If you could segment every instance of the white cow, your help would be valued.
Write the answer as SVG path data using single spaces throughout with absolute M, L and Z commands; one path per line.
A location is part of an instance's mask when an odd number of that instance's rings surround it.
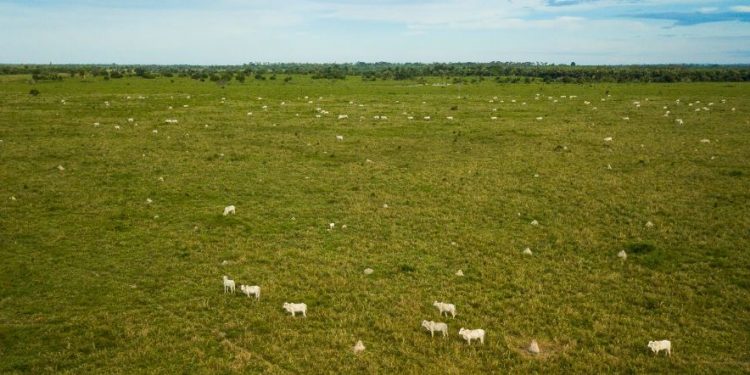
M 235 284 L 234 280 L 229 279 L 225 274 L 223 277 L 224 294 L 229 292 L 234 293 L 235 291 Z
M 447 303 L 437 302 L 439 301 L 434 301 L 433 306 L 437 307 L 439 310 L 441 315 L 441 317 L 444 312 L 447 316 L 449 312 L 451 314 L 453 318 L 455 318 L 456 312 L 456 310 L 455 305 Z
M 306 311 L 307 307 L 306 304 L 302 303 L 288 303 L 284 302 L 283 307 L 286 311 L 292 313 L 293 318 L 297 312 L 301 312 L 305 318 L 306 316 Z
M 448 334 L 448 327 L 446 323 L 430 321 L 423 320 L 421 324 L 421 326 L 429 331 L 430 331 L 432 337 L 434 337 L 434 333 L 435 331 L 442 332 L 445 338 Z
M 461 328 L 458 334 L 466 340 L 469 345 L 473 339 L 478 339 L 482 344 L 484 343 L 485 331 L 481 329 L 468 330 L 464 328 Z
M 659 341 L 649 341 L 648 346 L 657 356 L 660 351 L 665 350 L 670 357 L 671 355 L 671 342 L 668 340 L 663 340 Z
M 249 297 L 252 295 L 257 299 L 259 299 L 260 295 L 260 287 L 258 286 L 240 285 L 240 290 Z
M 366 348 L 361 340 L 358 340 L 354 347 L 353 348 L 354 353 L 357 354 L 364 351 Z

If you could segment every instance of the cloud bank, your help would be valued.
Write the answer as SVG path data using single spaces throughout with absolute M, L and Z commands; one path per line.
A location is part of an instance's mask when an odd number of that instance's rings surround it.
M 361 1 L 353 0 L 292 0 L 282 1 L 203 0 L 126 1 L 82 0 L 0 0 L 0 63 L 144 63 L 237 64 L 252 62 L 459 61 L 540 61 L 556 63 L 607 64 L 672 63 L 750 63 L 742 41 L 750 39 L 750 7 L 743 1 L 567 0 L 408 0 Z

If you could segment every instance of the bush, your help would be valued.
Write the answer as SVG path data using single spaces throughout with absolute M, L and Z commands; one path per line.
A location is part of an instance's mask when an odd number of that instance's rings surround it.
M 38 96 L 40 93 L 40 91 L 35 88 L 34 88 L 30 90 L 29 94 L 33 96 Z
M 743 176 L 743 172 L 739 170 L 733 170 L 728 172 L 728 175 L 732 177 L 739 177 Z
M 655 246 L 651 244 L 647 243 L 632 243 L 627 245 L 627 250 L 631 253 L 636 254 L 647 253 L 651 252 L 655 250 Z
M 411 273 L 416 271 L 416 268 L 413 266 L 409 264 L 402 264 L 399 266 L 399 270 L 404 273 Z
M 36 73 L 32 74 L 32 79 L 35 81 L 47 80 L 54 81 L 61 81 L 62 77 L 56 73 L 52 72 L 38 72 L 40 73 Z

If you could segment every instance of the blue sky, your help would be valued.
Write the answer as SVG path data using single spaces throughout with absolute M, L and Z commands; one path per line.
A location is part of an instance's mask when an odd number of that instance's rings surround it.
M 394 0 L 372 1 L 342 0 L 162 0 L 111 1 L 107 0 L 0 0 L 0 63 L 237 64 L 248 62 L 411 62 L 502 61 L 595 64 L 713 63 L 750 63 L 750 1 L 594 0 Z

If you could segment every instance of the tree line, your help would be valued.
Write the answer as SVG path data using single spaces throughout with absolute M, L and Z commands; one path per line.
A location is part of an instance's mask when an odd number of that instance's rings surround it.
M 89 64 L 45 65 L 11 64 L 0 65 L 0 74 L 10 75 L 15 74 L 30 75 L 35 81 L 98 77 L 107 80 L 132 76 L 147 79 L 162 77 L 188 77 L 196 80 L 215 82 L 223 84 L 233 81 L 243 83 L 247 80 L 276 80 L 291 81 L 294 75 L 304 75 L 316 79 L 346 79 L 350 77 L 358 77 L 365 81 L 386 80 L 406 80 L 423 81 L 436 77 L 455 83 L 473 83 L 486 80 L 493 80 L 500 83 L 538 82 L 553 83 L 638 82 L 741 82 L 750 81 L 750 65 L 638 65 L 602 66 L 566 64 L 495 62 L 483 63 L 393 63 L 384 62 L 370 63 L 358 62 L 339 64 L 292 63 L 251 63 L 240 65 L 215 65 L 209 66 L 187 65 L 103 65 Z

